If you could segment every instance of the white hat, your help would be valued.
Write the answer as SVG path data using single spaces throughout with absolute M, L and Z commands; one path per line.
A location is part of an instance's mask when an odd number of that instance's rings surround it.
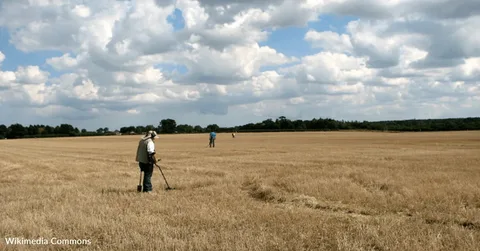
M 143 137 L 144 139 L 153 138 L 159 138 L 158 134 L 154 131 L 153 130 L 149 130 L 151 131 L 148 131 L 146 135 Z

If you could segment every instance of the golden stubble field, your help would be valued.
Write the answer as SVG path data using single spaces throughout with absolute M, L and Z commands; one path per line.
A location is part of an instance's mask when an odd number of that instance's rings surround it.
M 217 134 L 217 148 L 208 148 L 208 135 L 162 135 L 156 142 L 156 149 L 162 160 L 160 164 L 169 184 L 177 190 L 165 191 L 165 183 L 158 169 L 153 174 L 154 195 L 136 193 L 139 176 L 135 153 L 139 136 L 6 140 L 0 141 L 0 215 L 0 249 L 17 250 L 269 250 L 480 250 L 480 131 L 466 132 L 405 133 L 339 132 L 238 134 L 234 140 L 230 134 Z M 91 239 L 92 245 L 5 245 L 5 237 L 57 239 Z

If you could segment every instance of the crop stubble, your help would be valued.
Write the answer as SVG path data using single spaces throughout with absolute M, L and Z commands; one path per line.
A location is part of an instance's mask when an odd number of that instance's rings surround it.
M 170 185 L 177 190 L 164 192 L 165 182 L 156 168 L 153 177 L 154 195 L 137 194 L 138 166 L 134 160 L 138 136 L 126 136 L 9 140 L 0 141 L 0 181 L 1 200 L 0 237 L 92 239 L 92 246 L 61 246 L 62 249 L 135 250 L 153 249 L 158 250 L 480 250 L 480 132 L 467 132 L 391 133 L 358 132 L 239 133 L 235 139 L 228 134 L 218 134 L 215 148 L 207 148 L 208 134 L 180 135 L 160 135 L 156 147 L 161 166 Z M 41 247 L 24 246 L 20 248 L 53 249 L 59 246 L 46 245 Z M 18 249 L 18 245 L 6 247 Z M 6 245 L 3 238 L 0 246 Z

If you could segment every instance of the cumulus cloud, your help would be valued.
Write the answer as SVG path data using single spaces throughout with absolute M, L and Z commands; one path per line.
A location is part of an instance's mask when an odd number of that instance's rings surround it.
M 475 0 L 458 1 L 406 0 L 385 1 L 373 0 L 364 1 L 344 0 L 323 1 L 307 0 L 255 0 L 235 1 L 213 0 L 155 0 L 133 1 L 102 0 L 36 1 L 2 1 L 0 8 L 0 26 L 9 32 L 9 42 L 18 50 L 28 53 L 55 51 L 57 55 L 46 59 L 43 65 L 19 64 L 4 70 L 10 54 L 2 48 L 0 52 L 0 99 L 3 109 L 24 109 L 32 123 L 54 117 L 88 126 L 110 126 L 151 123 L 152 116 L 168 116 L 193 124 L 240 124 L 280 115 L 306 119 L 321 116 L 328 116 L 340 119 L 384 119 L 420 117 L 468 116 L 478 114 L 480 90 L 480 37 L 475 35 L 480 25 L 480 4 Z M 271 33 L 287 27 L 306 30 L 302 37 L 312 48 L 298 48 L 309 53 L 304 55 L 287 53 L 270 45 Z M 329 26 L 323 18 L 323 14 L 347 15 L 355 19 L 334 30 L 317 30 L 308 25 L 313 21 Z M 184 28 L 178 29 L 170 21 L 175 10 L 180 11 Z M 11 121 L 11 115 L 1 115 L 0 119 Z M 122 122 L 127 118 L 143 122 Z
M 47 58 L 46 63 L 50 65 L 56 70 L 58 71 L 71 69 L 77 66 L 78 66 L 78 62 L 76 58 L 72 58 L 69 53 L 65 53 L 60 57 Z
M 260 67 L 265 66 L 280 65 L 295 61 L 295 58 L 290 58 L 266 46 L 260 47 L 257 43 L 246 46 L 232 46 L 226 49 L 221 52 L 204 47 L 192 45 L 192 50 L 186 52 L 178 61 L 183 64 L 188 68 L 189 72 L 186 76 L 181 78 L 180 82 L 195 83 L 229 84 L 236 81 L 240 81 L 250 79 L 254 76 L 260 73 Z
M 325 52 L 320 52 L 320 53 L 302 58 L 302 63 L 289 68 L 282 69 L 282 71 L 292 75 L 296 78 L 299 84 L 304 83 L 334 84 L 349 83 L 355 83 L 359 81 L 366 80 L 374 74 L 374 70 L 368 68 L 366 65 L 365 59 L 346 55 L 341 53 Z
M 314 30 L 309 30 L 305 35 L 305 40 L 311 43 L 314 48 L 321 48 L 327 50 L 331 52 L 344 53 L 351 53 L 353 48 L 349 35 L 345 34 L 340 34 L 330 31 L 319 32 Z

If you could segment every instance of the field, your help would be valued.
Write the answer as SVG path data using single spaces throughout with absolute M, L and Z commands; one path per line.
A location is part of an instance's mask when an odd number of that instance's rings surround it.
M 207 148 L 208 135 L 162 135 L 156 142 L 156 149 L 161 160 L 160 165 L 170 186 L 176 190 L 165 191 L 165 182 L 157 167 L 152 175 L 154 194 L 136 193 L 140 172 L 134 158 L 139 136 L 6 140 L 0 141 L 0 216 L 0 249 L 7 250 L 269 250 L 480 250 L 480 132 L 465 132 L 406 133 L 342 132 L 237 134 L 234 140 L 230 134 L 218 134 L 215 148 Z M 6 237 L 30 239 L 90 239 L 91 245 L 6 245 Z

